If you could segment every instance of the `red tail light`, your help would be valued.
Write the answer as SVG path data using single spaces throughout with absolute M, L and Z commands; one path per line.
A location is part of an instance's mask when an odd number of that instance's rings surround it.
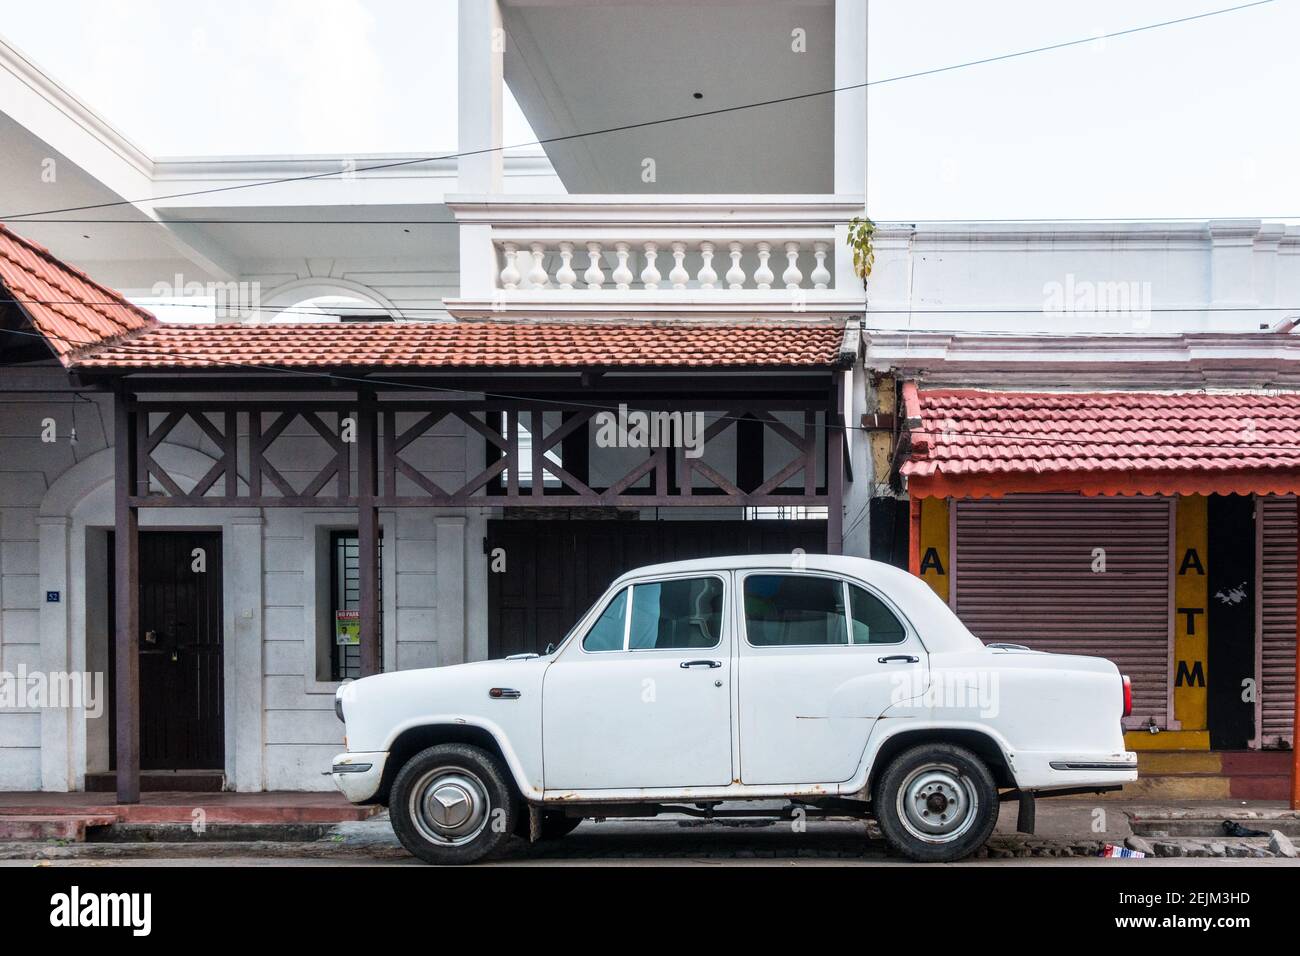
M 1132 710 L 1132 690 L 1130 677 L 1126 675 L 1122 675 L 1123 695 L 1123 709 L 1122 716 L 1127 717 L 1131 716 Z

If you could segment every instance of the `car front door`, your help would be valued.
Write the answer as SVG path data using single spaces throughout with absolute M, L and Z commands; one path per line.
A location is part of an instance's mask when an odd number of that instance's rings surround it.
M 595 790 L 724 786 L 732 782 L 731 683 L 732 667 L 728 575 L 696 574 L 637 582 L 608 597 L 594 624 L 566 644 L 545 674 L 543 692 L 543 771 L 545 790 Z
M 836 576 L 792 571 L 752 571 L 738 577 L 742 634 L 738 635 L 738 685 L 741 782 L 747 785 L 838 783 L 850 779 L 857 770 L 875 720 L 892 704 L 922 695 L 928 680 L 928 657 L 919 638 L 884 597 L 856 583 Z

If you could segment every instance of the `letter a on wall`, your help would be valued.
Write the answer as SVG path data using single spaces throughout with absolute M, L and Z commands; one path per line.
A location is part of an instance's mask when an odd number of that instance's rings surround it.
M 919 575 L 945 602 L 949 601 L 949 580 L 948 569 L 950 565 L 949 542 L 949 500 L 944 498 L 923 498 L 921 502 L 921 527 L 919 544 L 921 557 Z

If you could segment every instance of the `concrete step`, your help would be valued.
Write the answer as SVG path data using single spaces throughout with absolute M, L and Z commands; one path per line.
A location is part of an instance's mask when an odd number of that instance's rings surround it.
M 1121 790 L 1104 794 L 1101 799 L 1125 801 L 1149 801 L 1178 802 L 1191 800 L 1224 801 L 1232 799 L 1232 779 L 1215 774 L 1142 775 L 1140 771 L 1138 781 L 1124 785 Z
M 1255 840 L 1266 839 L 1271 831 L 1276 830 L 1293 839 L 1300 837 L 1300 812 L 1283 809 L 1222 806 L 1213 808 L 1197 807 L 1175 808 L 1149 807 L 1133 807 L 1128 812 L 1130 826 L 1134 835 L 1151 838 L 1207 838 L 1231 841 L 1235 839 Z M 1224 821 L 1232 821 L 1249 830 L 1262 831 L 1265 837 L 1228 837 L 1223 828 Z
M 225 786 L 225 773 L 219 770 L 199 771 L 186 770 L 182 771 L 142 771 L 140 777 L 140 792 L 222 792 Z M 103 772 L 86 774 L 85 791 L 100 793 L 116 793 L 116 772 Z
M 116 822 L 149 824 L 184 824 L 331 823 L 365 820 L 381 812 L 381 806 L 353 806 L 338 794 L 327 792 L 280 792 L 195 794 L 184 792 L 143 794 L 140 803 L 124 805 L 95 793 L 0 792 L 0 817 L 47 817 L 107 816 Z
M 1126 785 L 1120 793 L 1109 795 L 1121 799 L 1162 800 L 1284 800 L 1289 798 L 1292 753 L 1288 751 L 1138 751 L 1139 779 L 1137 783 Z
M 109 827 L 117 822 L 117 816 L 109 814 L 81 815 L 65 814 L 38 815 L 34 814 L 16 814 L 12 815 L 0 815 L 0 842 L 61 841 L 81 843 L 86 841 L 87 829 Z
M 151 823 L 119 822 L 112 826 L 91 831 L 87 836 L 87 841 L 95 843 L 162 843 L 171 844 L 191 842 L 274 842 L 285 843 L 318 841 L 329 837 L 338 825 L 331 823 L 217 823 L 200 827 L 192 823 Z

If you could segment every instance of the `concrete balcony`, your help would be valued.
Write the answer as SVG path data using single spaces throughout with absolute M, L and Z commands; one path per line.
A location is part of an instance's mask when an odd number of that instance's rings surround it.
M 795 317 L 858 314 L 864 309 L 863 284 L 852 271 L 852 257 L 846 243 L 848 221 L 864 212 L 860 196 L 749 196 L 571 196 L 535 198 L 450 197 L 448 204 L 460 224 L 460 296 L 445 301 L 453 316 L 472 318 L 527 314 L 550 318 L 625 318 L 635 316 Z

